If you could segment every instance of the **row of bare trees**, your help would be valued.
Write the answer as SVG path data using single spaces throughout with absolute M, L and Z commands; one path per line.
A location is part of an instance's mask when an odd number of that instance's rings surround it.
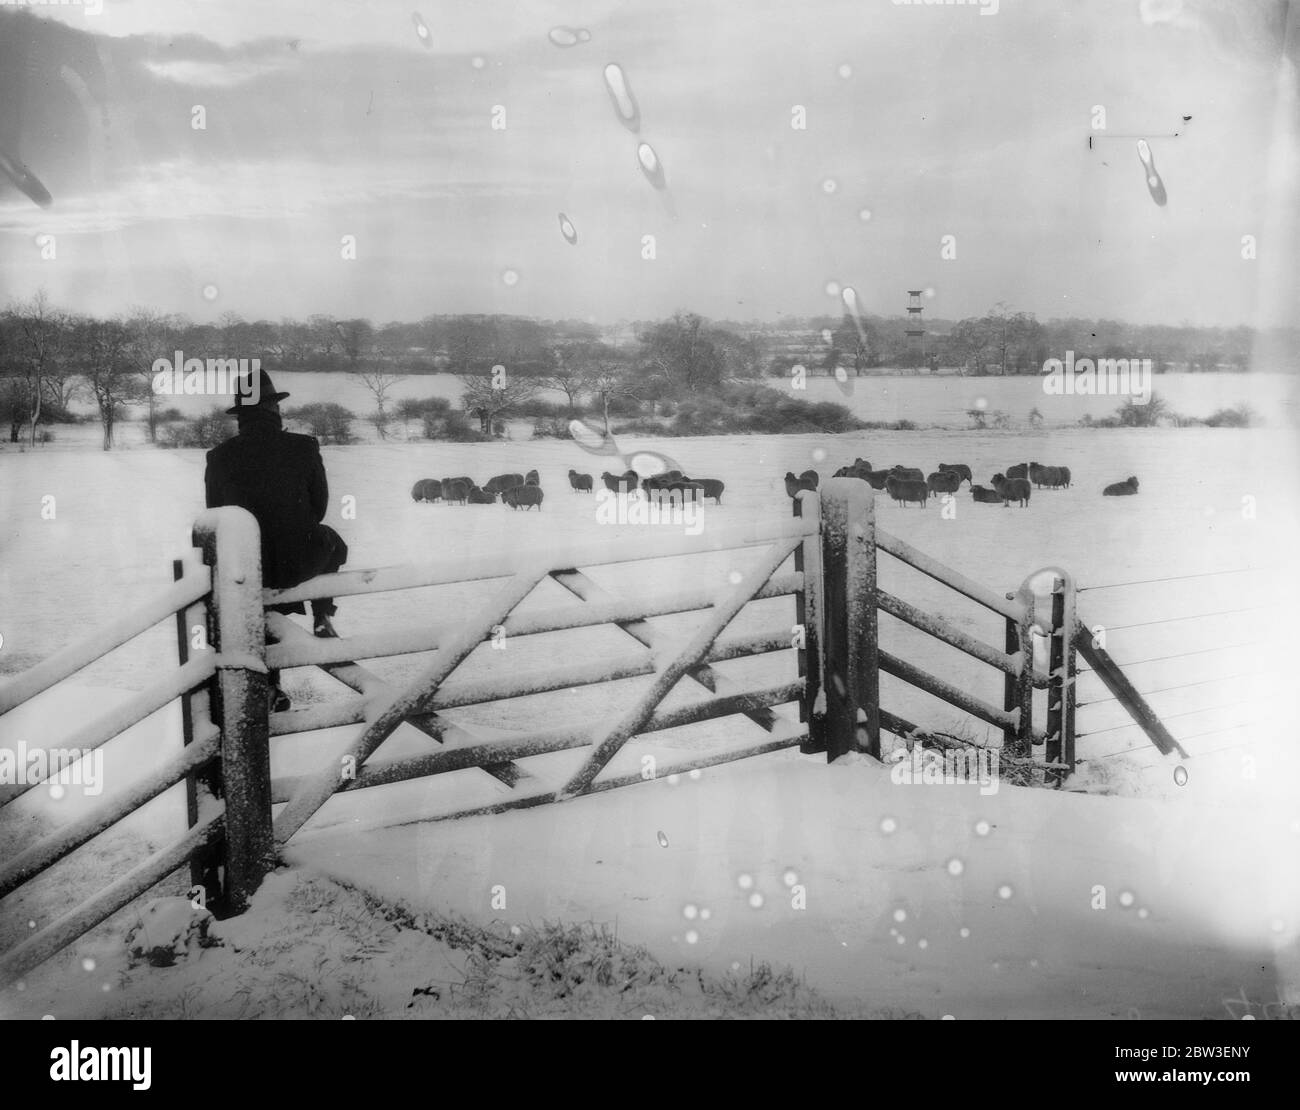
M 467 412 L 478 419 L 482 434 L 491 434 L 501 420 L 546 389 L 564 393 L 568 414 L 572 417 L 585 408 L 583 401 L 588 400 L 601 414 L 608 434 L 611 403 L 620 398 L 638 397 L 645 393 L 648 382 L 636 376 L 634 362 L 623 352 L 595 340 L 581 340 L 553 349 L 554 369 L 550 374 L 530 377 L 513 375 L 508 372 L 458 376 L 462 386 L 462 404 Z
M 348 372 L 375 400 L 369 418 L 383 438 L 395 415 L 394 388 L 409 375 L 401 358 L 391 357 L 405 341 L 418 337 L 443 346 L 422 348 L 421 370 L 456 367 L 463 389 L 462 408 L 491 436 L 505 417 L 547 388 L 564 394 L 569 415 L 594 408 L 608 425 L 611 406 L 620 399 L 654 400 L 715 392 L 727 381 L 761 376 L 771 353 L 763 340 L 719 326 L 695 314 L 678 313 L 669 319 L 640 325 L 633 341 L 618 346 L 602 341 L 594 327 L 567 322 L 557 324 L 506 317 L 451 317 L 377 328 L 366 320 L 311 316 L 306 321 L 248 322 L 229 312 L 208 325 L 142 308 L 105 319 L 63 311 L 42 291 L 28 301 L 13 303 L 0 314 L 0 420 L 8 421 L 11 442 L 24 435 L 34 446 L 40 423 L 69 418 L 70 405 L 78 398 L 92 399 L 102 425 L 104 450 L 113 447 L 116 427 L 132 405 L 143 405 L 148 441 L 156 443 L 162 400 L 152 387 L 154 361 L 175 356 L 261 359 L 264 368 L 335 369 Z
M 55 307 L 43 291 L 27 301 L 15 303 L 0 314 L 0 418 L 8 425 L 10 442 L 20 442 L 24 435 L 32 446 L 37 442 L 38 425 L 53 418 L 67 420 L 72 402 L 83 393 L 95 403 L 103 428 L 103 447 L 108 450 L 114 443 L 114 428 L 129 403 L 149 400 L 152 435 L 154 404 L 150 370 L 154 359 L 162 353 L 158 345 L 165 334 L 158 316 L 144 309 L 108 320 L 74 314 Z

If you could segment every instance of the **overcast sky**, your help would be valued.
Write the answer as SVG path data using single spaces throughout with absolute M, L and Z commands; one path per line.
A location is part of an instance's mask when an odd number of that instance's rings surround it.
M 102 0 L 103 12 L 40 5 L 18 16 L 0 7 L 0 48 L 23 63 L 0 68 L 0 150 L 24 162 L 55 198 L 47 210 L 0 182 L 0 300 L 46 288 L 60 305 L 103 314 L 140 304 L 211 320 L 229 309 L 251 318 L 324 312 L 385 321 L 456 312 L 501 312 L 610 322 L 687 310 L 738 320 L 839 311 L 826 283 L 853 285 L 867 313 L 900 313 L 909 288 L 931 288 L 930 313 L 952 319 L 981 313 L 997 302 L 1038 314 L 1200 324 L 1300 323 L 1296 76 L 1300 37 L 1285 0 L 1001 0 L 995 15 L 973 6 L 903 6 L 888 0 L 584 0 L 562 3 L 495 0 Z M 608 62 L 622 65 L 641 113 L 639 135 L 621 124 L 602 78 Z M 1169 201 L 1152 201 L 1135 138 L 1147 135 Z M 638 141 L 658 152 L 668 189 L 656 191 L 637 163 Z M 547 34 L 555 26 L 589 30 L 589 40 L 561 48 Z M 1242 235 L 1257 236 L 1258 260 L 1242 259 Z M 56 258 L 42 259 L 38 236 L 53 234 Z M 1107 130 L 1092 130 L 1093 105 L 1105 106 Z M 560 234 L 559 212 L 573 221 L 576 245 Z M 341 258 L 345 235 L 356 236 L 356 261 Z M 955 236 L 955 259 L 940 258 L 943 236 Z M 206 110 L 206 131 L 191 127 L 193 106 Z M 806 109 L 806 130 L 791 127 L 794 106 Z M 505 129 L 491 127 L 495 105 L 505 107 Z M 645 235 L 655 236 L 655 259 L 642 258 Z

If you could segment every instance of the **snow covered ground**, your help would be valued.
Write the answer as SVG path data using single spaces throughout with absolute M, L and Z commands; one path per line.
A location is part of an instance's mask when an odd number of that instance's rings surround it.
M 788 516 L 781 475 L 814 466 L 825 475 L 856 456 L 931 469 L 939 461 L 970 463 L 979 482 L 1018 460 L 1070 465 L 1074 488 L 1036 492 L 1028 510 L 974 504 L 963 490 L 953 518 L 876 498 L 877 524 L 994 589 L 1011 591 L 1040 567 L 1066 567 L 1082 586 L 1080 616 L 1106 628 L 1107 646 L 1188 748 L 1185 785 L 1091 679 L 1081 678 L 1080 772 L 1071 786 L 1125 797 L 892 785 L 885 770 L 859 758 L 832 766 L 788 751 L 558 806 L 456 822 L 410 823 L 423 814 L 500 797 L 506 788 L 475 771 L 334 798 L 293 844 L 292 862 L 414 908 L 515 924 L 558 919 L 610 923 L 673 966 L 692 961 L 719 975 L 754 958 L 792 967 L 828 999 L 937 1016 L 1229 1016 L 1224 998 L 1297 1002 L 1300 820 L 1294 740 L 1295 690 L 1285 680 L 1298 604 L 1289 569 L 1298 536 L 1295 433 L 1279 428 L 903 433 L 637 441 L 672 455 L 691 473 L 725 480 L 723 505 L 705 507 L 703 527 Z M 202 503 L 202 452 L 53 450 L 20 453 L 0 450 L 0 672 L 20 671 L 165 587 Z M 636 527 L 600 523 L 594 498 L 570 494 L 565 473 L 611 465 L 566 442 L 518 442 L 471 445 L 394 442 L 324 450 L 333 494 L 329 521 L 348 539 L 353 567 L 546 548 L 573 537 L 620 546 L 636 542 Z M 165 625 L 0 721 L 0 745 L 56 741 L 73 726 L 144 686 L 174 659 L 174 629 Z M 0 948 L 64 910 L 84 887 L 175 835 L 183 810 L 176 790 L 0 906 Z M 635 679 L 448 714 L 487 733 L 611 718 L 649 680 Z M 408 492 L 416 478 L 536 468 L 547 496 L 541 512 L 412 504 Z M 344 634 L 459 619 L 491 585 L 468 585 L 341 600 L 338 623 Z M 471 656 L 465 676 L 597 659 L 635 645 L 608 628 L 539 636 Z M 595 569 L 590 575 L 610 592 L 635 599 L 693 583 L 721 583 L 756 557 L 744 552 Z M 1001 681 L 984 666 L 882 616 L 882 642 L 890 651 L 997 703 Z M 107 745 L 102 801 L 179 744 L 174 706 Z M 25 1012 L 60 997 L 66 1010 L 90 1013 L 100 979 L 81 970 L 79 949 L 32 976 L 26 995 L 0 994 L 0 1012 Z M 883 586 L 997 645 L 997 619 L 882 555 Z M 0 845 L 12 850 L 79 813 L 88 801 L 74 785 L 57 801 L 41 788 L 0 811 Z M 882 705 L 920 723 L 982 738 L 988 730 L 920 692 L 882 676 Z M 274 741 L 274 773 L 306 773 L 344 742 L 349 730 Z M 686 754 L 758 733 L 748 723 L 716 722 L 655 737 L 656 752 Z M 731 662 L 718 669 L 756 686 L 794 676 L 786 655 Z M 793 624 L 793 602 L 782 598 L 750 606 L 736 632 Z M 299 706 L 345 693 L 331 678 L 291 671 L 285 684 Z M 1135 473 L 1142 482 L 1137 498 L 1102 498 L 1100 488 Z M 373 664 L 396 682 L 428 661 L 412 656 Z M 381 751 L 386 759 L 428 743 L 404 728 Z M 574 752 L 535 761 L 545 781 L 573 767 Z M 101 970 L 115 965 L 103 932 L 86 940 Z M 653 621 L 669 637 L 689 628 L 699 615 Z M 551 606 L 566 599 L 557 586 L 528 603 Z

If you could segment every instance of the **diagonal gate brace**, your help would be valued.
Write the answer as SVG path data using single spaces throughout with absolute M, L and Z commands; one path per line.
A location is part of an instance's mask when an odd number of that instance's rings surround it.
M 426 670 L 419 675 L 406 690 L 392 694 L 375 719 L 340 757 L 350 755 L 358 767 L 410 716 L 422 712 L 441 684 L 491 633 L 492 629 L 532 591 L 551 569 L 549 563 L 541 563 L 510 578 L 479 614 L 448 640 Z M 309 776 L 274 821 L 275 841 L 283 846 L 328 800 L 339 786 L 338 759 L 334 759 L 316 775 Z
M 551 576 L 559 584 L 583 600 L 590 602 L 614 602 L 614 598 L 578 569 L 553 571 Z M 734 684 L 716 673 L 710 664 L 704 663 L 690 671 L 688 677 L 694 680 L 710 693 L 725 695 L 734 691 Z M 656 632 L 646 618 L 613 622 L 618 628 L 646 647 L 653 649 Z M 774 732 L 780 720 L 770 709 L 762 708 L 745 712 L 745 716 L 768 732 Z
M 682 677 L 699 665 L 717 637 L 801 543 L 802 537 L 777 541 L 767 556 L 712 612 L 707 620 L 677 656 L 658 674 L 645 694 L 607 733 L 594 747 L 592 754 L 556 795 L 556 800 L 566 800 L 586 791 L 600 772 L 618 752 L 644 725 L 660 702 Z
M 380 699 L 391 696 L 396 692 L 391 684 L 371 670 L 354 662 L 319 664 L 321 670 L 368 699 Z M 468 743 L 481 742 L 484 737 L 461 725 L 443 720 L 435 713 L 411 719 L 405 722 L 441 745 L 449 739 Z M 282 614 L 270 612 L 267 616 L 267 627 L 279 642 L 313 642 L 314 638 Z M 509 762 L 482 765 L 483 770 L 511 788 L 533 777 L 517 764 Z

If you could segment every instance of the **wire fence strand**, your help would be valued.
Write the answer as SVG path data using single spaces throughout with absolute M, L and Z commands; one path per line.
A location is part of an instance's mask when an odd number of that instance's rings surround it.
M 1178 739 L 1180 745 L 1188 741 L 1203 737 L 1238 731 L 1242 729 L 1254 727 L 1263 722 L 1256 721 L 1199 732 Z M 1149 744 L 1093 757 L 1093 761 L 1099 761 L 1135 752 L 1153 750 Z M 1229 745 L 1203 752 L 1188 754 L 1193 755 L 1206 755 L 1221 751 L 1232 750 L 1250 743 L 1257 743 L 1261 741 L 1244 741 L 1239 744 Z M 1262 741 L 1268 743 L 1280 743 L 1282 738 L 1278 737 Z
M 1259 605 L 1244 608 L 1216 611 L 1205 613 L 1187 615 L 1119 625 L 1104 625 L 1107 632 L 1123 630 L 1204 618 L 1248 613 L 1263 610 L 1272 606 Z
M 1245 698 L 1201 708 L 1170 714 L 1162 714 L 1160 718 L 1161 722 L 1204 713 L 1211 712 L 1244 704 L 1256 704 L 1260 702 L 1274 700 L 1285 695 L 1279 694 L 1272 697 L 1258 698 Z M 1098 735 L 1133 727 L 1141 727 L 1135 722 L 1130 722 L 1105 728 L 1076 733 L 1076 738 Z
M 1177 581 L 1207 577 L 1247 573 L 1256 573 L 1262 571 L 1284 569 L 1280 567 L 1251 567 L 1153 578 L 1115 583 L 1076 587 L 1076 592 L 1082 592 L 1131 586 L 1153 584 L 1169 581 Z
M 1251 671 L 1207 679 L 1139 692 L 1142 697 L 1148 697 L 1153 695 L 1242 678 L 1254 678 L 1270 676 L 1277 672 L 1265 671 L 1261 672 Z M 1090 706 L 1118 701 L 1117 696 L 1110 696 L 1076 703 L 1075 708 L 1080 709 Z
M 1172 659 L 1182 658 L 1214 652 L 1259 646 L 1260 641 L 1249 641 L 1226 645 L 1220 645 L 1212 648 L 1198 649 L 1190 651 L 1133 661 L 1115 661 L 1116 665 L 1123 668 Z M 1090 674 L 1095 673 L 1092 668 L 1077 668 L 1076 674 Z

